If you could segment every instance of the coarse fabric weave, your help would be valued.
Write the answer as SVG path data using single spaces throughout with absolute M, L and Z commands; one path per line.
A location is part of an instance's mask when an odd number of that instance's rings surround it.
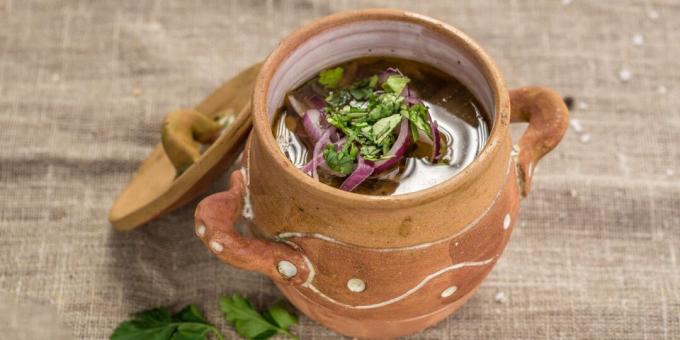
M 115 326 L 133 312 L 163 304 L 176 308 L 194 302 L 231 338 L 238 337 L 217 311 L 218 297 L 238 291 L 263 308 L 282 296 L 264 276 L 233 269 L 217 261 L 193 234 L 194 203 L 129 234 L 114 232 L 107 221 L 108 208 L 159 138 L 160 122 L 167 111 L 195 104 L 225 80 L 256 61 L 264 59 L 282 37 L 312 19 L 346 9 L 368 7 L 398 7 L 435 17 L 464 30 L 494 58 L 509 87 L 544 83 L 575 99 L 571 127 L 560 146 L 539 164 L 531 195 L 522 202 L 521 220 L 501 260 L 473 298 L 453 316 L 412 339 L 680 339 L 680 19 L 680 4 L 677 0 L 423 1 L 184 1 L 180 0 L 64 1 L 0 0 L 0 291 L 0 339 L 107 339 Z M 303 339 L 334 339 L 340 336 L 304 317 L 294 331 Z M 225 187 L 225 178 L 211 188 L 214 192 Z

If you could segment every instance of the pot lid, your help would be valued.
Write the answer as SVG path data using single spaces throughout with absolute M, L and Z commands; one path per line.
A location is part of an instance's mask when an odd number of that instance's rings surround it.
M 140 166 L 131 180 L 115 201 L 109 213 L 109 221 L 117 230 L 130 230 L 183 206 L 205 190 L 233 163 L 239 154 L 252 125 L 250 98 L 260 66 L 256 64 L 243 71 L 217 89 L 193 109 L 174 111 L 165 118 L 162 131 L 162 143 L 158 144 Z M 200 147 L 208 146 L 202 153 Z

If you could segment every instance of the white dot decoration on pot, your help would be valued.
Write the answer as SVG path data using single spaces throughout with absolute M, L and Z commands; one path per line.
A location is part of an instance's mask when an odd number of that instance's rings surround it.
M 365 282 L 362 280 L 357 278 L 353 278 L 347 281 L 347 287 L 350 291 L 358 293 L 364 291 L 366 287 Z
M 286 278 L 290 278 L 296 275 L 297 274 L 297 270 L 296 266 L 292 263 L 288 261 L 284 260 L 278 262 L 277 267 L 278 272 L 284 277 Z
M 216 241 L 211 241 L 210 244 L 210 248 L 216 253 L 221 253 L 223 250 L 223 245 Z
M 503 229 L 506 230 L 508 229 L 511 223 L 511 218 L 510 214 L 506 214 L 503 223 Z
M 457 286 L 450 286 L 441 292 L 441 297 L 444 298 L 450 297 L 452 295 L 457 291 Z
M 196 232 L 199 237 L 203 237 L 204 236 L 206 231 L 206 227 L 202 224 L 197 227 Z

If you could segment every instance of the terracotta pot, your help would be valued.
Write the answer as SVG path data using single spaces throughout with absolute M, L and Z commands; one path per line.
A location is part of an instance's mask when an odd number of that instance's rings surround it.
M 451 314 L 472 296 L 500 256 L 517 221 L 520 197 L 529 191 L 533 170 L 538 160 L 558 144 L 567 126 L 568 112 L 559 95 L 549 89 L 533 87 L 508 91 L 492 61 L 477 44 L 457 29 L 433 19 L 405 11 L 380 9 L 339 13 L 310 23 L 284 39 L 262 66 L 252 99 L 254 128 L 245 151 L 244 168 L 231 175 L 231 190 L 205 198 L 196 209 L 196 233 L 216 256 L 228 264 L 268 275 L 295 306 L 309 317 L 342 334 L 366 338 L 389 338 L 414 333 L 434 324 Z M 271 130 L 271 118 L 282 102 L 286 91 L 297 86 L 322 69 L 352 59 L 370 55 L 399 57 L 425 62 L 453 75 L 468 87 L 491 114 L 493 125 L 488 142 L 476 159 L 456 176 L 431 188 L 403 195 L 380 197 L 345 192 L 318 182 L 294 167 L 279 149 Z M 529 121 L 529 126 L 517 145 L 513 146 L 508 130 L 510 121 Z M 234 223 L 242 215 L 247 219 L 254 237 L 245 237 L 234 229 Z

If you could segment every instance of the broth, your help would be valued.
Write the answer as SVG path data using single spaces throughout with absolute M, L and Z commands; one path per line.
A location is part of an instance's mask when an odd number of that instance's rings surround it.
M 489 133 L 488 114 L 482 111 L 482 106 L 467 88 L 453 77 L 433 67 L 418 62 L 394 58 L 372 57 L 353 60 L 339 65 L 344 71 L 340 83 L 347 86 L 359 80 L 393 70 L 410 79 L 407 86 L 415 91 L 420 102 L 427 107 L 432 121 L 436 121 L 440 135 L 440 152 L 433 156 L 434 138 L 421 138 L 415 142 L 411 142 L 403 158 L 395 165 L 379 174 L 373 174 L 351 191 L 358 193 L 373 195 L 398 195 L 417 191 L 434 186 L 452 177 L 473 161 L 485 145 Z M 277 111 L 273 121 L 273 133 L 283 153 L 296 167 L 302 169 L 312 161 L 315 143 L 306 131 L 300 114 L 293 107 L 300 107 L 299 102 L 291 103 L 296 98 L 310 98 L 310 92 L 326 96 L 339 90 L 329 89 L 320 84 L 318 75 L 290 92 L 284 105 Z M 320 169 L 317 174 L 320 182 L 339 188 L 347 178 Z M 398 140 L 398 127 L 391 132 L 390 138 Z M 378 82 L 376 94 L 381 92 Z M 321 102 L 326 105 L 331 105 L 326 101 Z M 363 148 L 359 155 L 363 157 Z

